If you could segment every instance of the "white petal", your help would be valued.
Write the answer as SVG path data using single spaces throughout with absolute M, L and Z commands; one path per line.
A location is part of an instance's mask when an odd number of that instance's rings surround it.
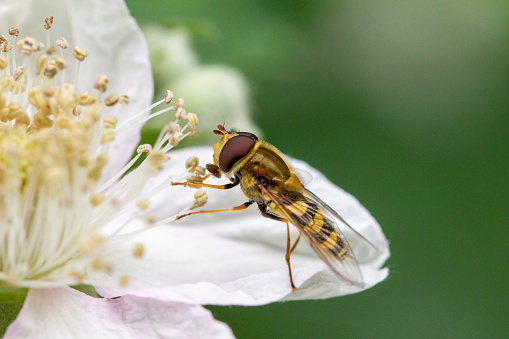
M 22 309 L 16 320 L 8 328 L 4 338 L 159 338 L 231 338 L 233 334 L 227 325 L 215 320 L 209 311 L 198 305 L 163 301 L 149 297 L 146 298 L 134 295 L 127 295 L 118 299 L 105 299 L 93 298 L 83 293 L 67 287 L 51 289 L 34 289 L 30 290 Z
M 83 1 L 79 0 L 41 1 L 19 0 L 4 2 L 0 6 L 0 24 L 1 34 L 5 34 L 10 27 L 20 28 L 20 37 L 31 36 L 46 43 L 45 31 L 42 26 L 46 17 L 53 16 L 54 22 L 50 32 L 53 46 L 57 38 L 64 37 L 69 41 L 69 47 L 64 53 L 70 64 L 67 70 L 67 79 L 71 82 L 74 78 L 75 60 L 72 56 L 72 49 L 76 44 L 87 50 L 89 55 L 81 65 L 78 84 L 78 91 L 96 92 L 92 87 L 98 74 L 105 74 L 110 78 L 107 93 L 128 94 L 132 100 L 128 106 L 117 105 L 106 110 L 105 114 L 110 115 L 122 110 L 119 116 L 119 124 L 144 108 L 149 106 L 152 99 L 153 89 L 153 82 L 146 43 L 139 27 L 131 16 L 124 2 L 119 0 L 104 1 L 100 0 Z M 104 177 L 107 177 L 121 168 L 130 157 L 139 140 L 140 124 L 118 134 L 111 147 L 110 160 L 104 171 Z
M 291 290 L 285 258 L 286 244 L 286 228 L 284 224 L 264 218 L 258 213 L 254 205 L 247 210 L 238 212 L 226 212 L 193 216 L 152 230 L 143 234 L 136 240 L 145 243 L 146 255 L 144 259 L 131 260 L 127 256 L 115 263 L 115 268 L 128 272 L 133 279 L 132 289 L 151 287 L 165 287 L 167 292 L 177 292 L 190 300 L 206 304 L 235 304 L 252 305 L 268 303 L 286 298 L 291 299 L 324 298 L 358 292 L 356 288 L 340 282 L 304 241 L 300 244 L 292 255 L 293 274 L 297 285 L 301 287 L 297 292 L 290 294 Z M 350 242 L 358 260 L 368 288 L 387 278 L 388 270 L 380 269 L 389 255 L 387 241 L 380 227 L 372 216 L 355 198 L 332 184 L 321 174 L 303 162 L 294 160 L 296 166 L 312 173 L 314 179 L 308 187 L 342 215 L 360 232 L 384 251 L 378 257 L 366 256 L 364 243 Z M 194 190 L 174 187 L 160 198 L 160 217 L 177 212 L 182 206 L 191 201 Z M 171 152 L 171 159 L 164 174 L 180 172 L 186 158 L 191 155 L 199 156 L 203 164 L 211 161 L 211 148 L 189 148 L 182 151 Z M 225 208 L 239 205 L 247 200 L 239 191 L 223 191 L 208 189 L 209 199 L 206 209 Z M 116 288 L 99 288 L 101 295 L 114 296 L 123 293 Z M 348 229 L 344 231 L 347 240 L 351 234 Z M 296 239 L 297 230 L 293 230 L 292 239 Z

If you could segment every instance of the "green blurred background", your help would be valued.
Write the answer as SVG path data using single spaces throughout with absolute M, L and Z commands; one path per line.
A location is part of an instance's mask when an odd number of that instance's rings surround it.
M 393 0 L 369 1 L 284 0 L 280 1 L 165 1 L 127 0 L 132 15 L 142 24 L 167 23 L 187 26 L 192 33 L 194 48 L 203 63 L 229 65 L 241 71 L 249 82 L 254 119 L 263 132 L 264 138 L 287 154 L 307 161 L 361 201 L 379 221 L 391 243 L 392 256 L 386 265 L 392 270 L 389 279 L 370 290 L 356 295 L 326 300 L 278 303 L 260 307 L 209 307 L 217 319 L 227 322 L 239 338 L 290 337 L 298 338 L 363 337 L 439 337 L 456 338 L 507 337 L 509 333 L 508 253 L 509 151 L 509 2 L 480 0 L 418 1 Z

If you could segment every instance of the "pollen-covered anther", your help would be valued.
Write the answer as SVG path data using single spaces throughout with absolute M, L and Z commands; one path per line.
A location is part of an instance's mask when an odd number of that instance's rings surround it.
M 11 43 L 7 41 L 7 42 L 2 43 L 1 47 L 1 51 L 6 53 L 10 51 L 13 47 Z
M 3 35 L 0 35 L 0 43 L 2 43 L 7 42 L 7 38 Z
M 5 69 L 8 65 L 8 62 L 6 58 L 2 56 L 0 56 L 0 70 L 1 70 Z
M 51 16 L 49 17 L 44 19 L 44 27 L 47 31 L 48 30 L 51 28 L 53 21 L 53 16 Z
M 25 113 L 16 119 L 14 126 L 16 128 L 20 128 L 22 127 L 25 128 L 29 126 L 31 121 L 27 113 Z
M 172 134 L 177 132 L 181 132 L 181 128 L 180 125 L 174 122 L 169 122 L 171 123 L 167 123 L 164 127 L 166 133 Z
M 120 96 L 116 93 L 113 93 L 105 98 L 104 101 L 105 105 L 109 107 L 110 106 L 112 106 L 118 103 L 119 99 Z
M 165 98 L 164 96 L 165 102 L 168 106 L 173 100 L 173 92 L 169 90 L 167 90 L 166 93 Z
M 78 46 L 75 46 L 72 51 L 75 58 L 76 59 L 81 62 L 83 62 L 88 55 L 88 51 Z
M 37 55 L 35 63 L 36 70 L 40 73 L 43 69 L 49 57 L 47 54 L 41 54 Z
M 143 256 L 144 254 L 144 245 L 140 243 L 135 243 L 133 247 L 133 256 L 139 258 Z
M 139 145 L 137 149 L 137 154 L 146 153 L 150 153 L 152 150 L 152 145 L 148 144 L 141 144 L 143 145 Z
M 66 69 L 67 67 L 67 62 L 62 56 L 58 55 L 54 55 L 54 59 L 56 67 L 60 70 Z
M 24 72 L 24 67 L 20 66 L 19 68 L 18 66 L 14 72 L 13 77 L 14 82 L 15 81 L 17 81 L 23 76 Z
M 106 198 L 104 194 L 96 193 L 95 193 L 91 195 L 90 201 L 92 206 L 95 207 L 99 205 L 103 202 L 104 202 Z
M 137 203 L 137 207 L 141 210 L 145 210 L 149 207 L 150 203 L 151 202 L 147 199 L 144 199 L 142 200 Z
M 0 92 L 6 92 L 11 90 L 14 85 L 14 79 L 12 79 L 12 77 L 6 74 L 4 74 L 1 79 L 0 82 Z
M 64 38 L 58 38 L 56 41 L 57 46 L 61 47 L 62 49 L 66 49 L 70 46 L 69 45 L 66 39 Z
M 33 120 L 33 122 L 36 127 L 40 127 L 47 128 L 52 126 L 53 124 L 53 120 L 51 119 L 46 115 L 39 111 L 34 115 Z
M 188 172 L 192 172 L 199 164 L 199 158 L 195 156 L 192 156 L 188 158 L 185 163 L 185 167 Z
M 196 166 L 191 172 L 199 176 L 204 176 L 206 173 L 206 169 L 204 167 L 200 166 Z
M 108 129 L 115 129 L 118 122 L 118 118 L 115 116 L 109 115 L 111 116 L 107 116 L 103 117 L 103 128 Z
M 76 106 L 72 108 L 72 114 L 75 116 L 80 116 L 81 114 L 81 108 L 80 106 Z
M 174 132 L 170 137 L 168 143 L 169 141 L 169 144 L 174 146 L 178 145 L 178 144 L 182 138 L 183 137 L 183 133 L 181 132 Z
M 116 136 L 116 131 L 112 129 L 109 129 L 105 130 L 101 137 L 100 142 L 102 144 L 108 143 L 114 141 Z
M 149 168 L 152 172 L 156 172 L 157 171 L 162 170 L 163 166 L 161 165 L 169 160 L 169 156 L 165 154 L 161 151 L 159 150 L 155 150 L 150 153 L 147 159 L 148 161 Z
M 25 110 L 23 108 L 20 104 L 15 102 L 11 102 L 8 106 L 8 111 L 7 118 L 10 122 L 11 121 L 20 117 L 24 114 L 26 114 Z
M 107 84 L 109 83 L 109 80 L 107 76 L 103 74 L 102 74 L 98 76 L 93 86 L 93 88 L 97 90 L 102 93 L 106 92 L 107 88 Z
M 51 79 L 57 74 L 58 70 L 54 62 L 49 62 L 46 66 L 43 73 L 47 78 Z
M 176 111 L 176 115 L 175 113 L 176 119 L 181 120 L 186 120 L 187 118 L 186 110 L 182 107 L 179 107 Z
M 13 36 L 18 37 L 19 33 L 19 29 L 13 27 L 8 30 L 9 35 Z
M 130 97 L 128 95 L 124 94 L 120 95 L 119 94 L 119 98 L 118 103 L 124 105 L 125 105 L 129 104 L 130 100 Z
M 56 48 L 53 46 L 49 46 L 46 50 L 46 54 L 49 55 L 51 55 L 56 52 Z
M 31 47 L 33 52 L 38 52 L 44 49 L 45 46 L 44 43 L 40 42 L 38 42 L 34 43 Z
M 122 275 L 119 279 L 118 283 L 120 287 L 127 287 L 131 282 L 131 277 L 127 275 Z
M 201 176 L 195 175 L 191 175 L 193 176 L 188 177 L 186 181 L 189 183 L 197 185 L 199 185 L 203 184 L 203 177 Z
M 193 137 L 196 133 L 196 127 L 199 123 L 199 119 L 197 115 L 194 113 L 188 113 L 187 116 L 188 121 L 188 125 L 190 132 L 190 137 Z
M 204 206 L 207 202 L 208 197 L 206 191 L 202 190 L 198 190 L 194 195 L 195 201 L 191 207 L 190 209 L 192 210 L 196 208 Z
M 83 92 L 78 94 L 79 100 L 79 104 L 84 106 L 88 106 L 93 104 L 95 103 L 97 99 L 96 98 L 91 96 L 88 92 Z

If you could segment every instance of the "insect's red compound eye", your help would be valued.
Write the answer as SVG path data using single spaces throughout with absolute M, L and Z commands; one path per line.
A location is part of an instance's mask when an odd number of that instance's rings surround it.
M 235 163 L 239 160 L 245 156 L 251 151 L 255 144 L 255 139 L 247 135 L 240 134 L 234 137 L 233 137 L 227 141 L 223 147 L 219 156 L 219 166 L 221 170 L 225 173 L 229 172 Z

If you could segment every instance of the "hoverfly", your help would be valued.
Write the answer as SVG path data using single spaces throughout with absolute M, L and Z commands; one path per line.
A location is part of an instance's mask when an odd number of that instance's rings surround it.
M 256 135 L 248 132 L 227 131 L 223 125 L 218 125 L 213 134 L 221 135 L 221 139 L 214 146 L 214 164 L 207 164 L 207 169 L 211 174 L 219 178 L 223 175 L 230 179 L 230 183 L 223 185 L 214 185 L 202 183 L 183 182 L 171 184 L 197 188 L 206 187 L 218 189 L 229 189 L 239 185 L 248 199 L 246 203 L 232 208 L 215 210 L 203 210 L 189 213 L 178 216 L 176 220 L 195 214 L 242 210 L 255 203 L 263 216 L 268 218 L 286 223 L 287 229 L 287 246 L 285 258 L 289 272 L 290 282 L 293 290 L 297 289 L 293 279 L 290 258 L 302 235 L 323 261 L 341 278 L 351 284 L 359 287 L 363 287 L 363 278 L 360 270 L 351 248 L 331 215 L 332 215 L 351 228 L 349 224 L 330 207 L 319 198 L 304 187 L 296 172 L 278 149 L 264 141 L 259 140 Z M 299 234 L 293 245 L 291 245 L 289 222 L 298 228 Z M 355 233 L 374 247 L 368 240 L 354 230 Z

